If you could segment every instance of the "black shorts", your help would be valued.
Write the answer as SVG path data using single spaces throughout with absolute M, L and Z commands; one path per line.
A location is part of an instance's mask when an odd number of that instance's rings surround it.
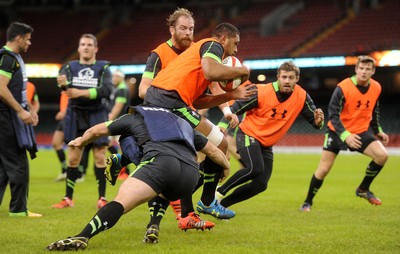
M 146 93 L 144 104 L 146 106 L 150 106 L 166 108 L 170 110 L 175 114 L 188 122 L 192 127 L 192 128 L 196 128 L 199 124 L 201 119 L 201 115 L 197 112 L 185 104 L 176 91 L 170 91 L 159 88 L 152 86 L 150 86 Z
M 273 151 L 272 146 L 270 147 L 266 147 L 261 144 L 257 139 L 244 133 L 240 128 L 237 128 L 237 130 L 235 134 L 236 138 L 237 153 L 239 154 L 239 151 L 244 148 L 255 145 L 255 146 L 259 146 L 262 149 Z
M 368 146 L 370 144 L 376 140 L 377 140 L 374 136 L 370 131 L 368 131 L 358 134 L 361 138 L 361 142 L 362 142 L 361 148 L 357 149 L 355 149 L 348 147 L 347 143 L 342 141 L 338 135 L 334 132 L 330 130 L 328 130 L 328 131 L 325 135 L 324 145 L 323 146 L 323 150 L 331 151 L 332 152 L 336 154 L 337 154 L 342 150 L 358 151 L 359 153 L 363 153 L 364 151 Z
M 150 159 L 142 162 L 137 167 L 132 176 L 146 183 L 158 194 L 162 194 L 167 199 L 171 201 L 177 200 L 186 195 L 190 195 L 193 191 L 200 177 L 198 168 L 184 162 L 172 156 L 160 154 Z

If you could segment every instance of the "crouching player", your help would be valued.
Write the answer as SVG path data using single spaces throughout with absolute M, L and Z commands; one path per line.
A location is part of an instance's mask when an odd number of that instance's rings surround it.
M 47 246 L 47 249 L 59 251 L 85 249 L 88 244 L 89 239 L 97 234 L 114 226 L 123 214 L 157 196 L 172 201 L 191 194 L 199 179 L 198 165 L 195 160 L 196 150 L 204 153 L 225 169 L 229 168 L 229 163 L 223 153 L 217 147 L 213 145 L 202 135 L 194 131 L 188 123 L 165 109 L 148 107 L 137 107 L 132 108 L 132 112 L 121 117 L 114 121 L 110 121 L 96 125 L 87 130 L 82 136 L 75 139 L 68 144 L 73 149 L 83 149 L 85 145 L 100 137 L 112 135 L 132 135 L 139 145 L 138 150 L 143 154 L 137 157 L 141 159 L 134 173 L 122 183 L 115 199 L 101 208 L 78 235 L 54 242 Z

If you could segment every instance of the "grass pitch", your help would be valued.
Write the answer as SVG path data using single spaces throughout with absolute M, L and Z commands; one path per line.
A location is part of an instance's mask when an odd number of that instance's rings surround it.
M 400 206 L 399 172 L 400 156 L 391 156 L 387 164 L 370 188 L 384 203 L 378 207 L 372 206 L 365 200 L 355 196 L 354 191 L 362 179 L 366 167 L 370 160 L 365 156 L 354 154 L 350 155 L 344 154 L 339 156 L 331 172 L 314 200 L 314 205 L 310 213 L 303 213 L 298 210 L 305 197 L 311 177 L 319 161 L 319 155 L 291 154 L 276 154 L 273 174 L 266 191 L 251 199 L 231 207 L 238 215 L 229 221 L 221 221 L 205 214 L 200 217 L 216 222 L 216 226 L 210 231 L 179 231 L 171 209 L 168 210 L 161 224 L 159 244 L 153 245 L 145 245 L 141 243 L 149 217 L 146 204 L 141 206 L 122 217 L 112 229 L 103 232 L 91 239 L 85 253 L 219 253 L 364 253 L 400 253 Z M 47 245 L 51 242 L 77 234 L 86 225 L 96 212 L 97 189 L 93 170 L 90 166 L 85 182 L 77 184 L 74 197 L 75 207 L 61 210 L 52 209 L 51 205 L 60 201 L 65 193 L 65 183 L 53 182 L 60 168 L 54 151 L 41 150 L 38 154 L 38 158 L 31 162 L 29 205 L 31 211 L 44 214 L 42 218 L 8 218 L 8 205 L 10 198 L 8 188 L 0 209 L 0 253 L 44 253 Z M 115 186 L 107 185 L 107 197 L 111 201 L 118 189 L 120 181 Z M 197 202 L 201 191 L 195 193 L 193 200 Z M 234 160 L 232 172 L 239 166 Z

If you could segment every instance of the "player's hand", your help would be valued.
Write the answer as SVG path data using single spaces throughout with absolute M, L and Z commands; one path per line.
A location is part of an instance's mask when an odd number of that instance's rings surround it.
M 82 90 L 74 88 L 68 88 L 66 91 L 67 96 L 70 98 L 78 98 L 84 96 L 85 91 L 89 91 L 87 90 Z
M 82 147 L 83 144 L 82 137 L 78 137 L 68 143 L 68 146 L 73 147 Z
M 61 75 L 57 76 L 57 85 L 61 88 L 66 88 L 67 84 L 67 79 L 66 75 Z
M 58 121 L 63 120 L 65 118 L 66 112 L 67 111 L 60 111 L 56 114 L 55 119 Z
M 247 66 L 243 65 L 240 67 L 238 68 L 242 68 L 243 72 L 244 70 L 244 75 L 241 76 L 241 80 L 242 82 L 240 83 L 243 83 L 247 81 L 249 79 L 250 75 L 250 70 Z
M 314 112 L 314 120 L 316 125 L 321 127 L 324 121 L 324 115 L 323 111 L 319 108 L 317 108 Z
M 376 135 L 379 140 L 381 141 L 384 146 L 388 146 L 387 145 L 389 142 L 389 136 L 386 134 L 382 132 L 381 132 Z
M 361 137 L 359 135 L 355 134 L 351 134 L 351 135 L 347 137 L 345 141 L 350 148 L 357 149 L 361 148 L 362 143 L 361 141 Z
M 257 86 L 254 84 L 244 84 L 246 85 L 242 85 L 230 92 L 232 97 L 232 100 L 246 100 L 257 93 L 257 89 L 255 89 L 253 88 Z
M 37 126 L 37 125 L 39 121 L 39 117 L 37 113 L 33 111 L 30 112 L 30 113 L 32 117 L 33 121 L 32 124 L 33 126 Z
M 27 111 L 26 110 L 22 110 L 18 112 L 17 113 L 18 117 L 26 124 L 28 125 L 32 125 L 35 121 L 31 114 Z
M 236 114 L 230 113 L 224 116 L 225 119 L 229 121 L 229 124 L 231 128 L 235 128 L 239 123 L 239 120 Z
M 230 168 L 224 168 L 220 179 L 219 181 L 220 183 L 222 182 L 229 176 L 230 172 Z

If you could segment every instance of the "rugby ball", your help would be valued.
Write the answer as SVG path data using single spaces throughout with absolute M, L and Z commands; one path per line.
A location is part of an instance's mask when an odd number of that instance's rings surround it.
M 218 82 L 221 88 L 226 91 L 231 91 L 235 89 L 240 86 L 242 82 L 241 77 L 239 77 L 232 80 L 224 81 L 220 81 Z M 221 63 L 227 66 L 234 67 L 240 67 L 242 66 L 241 63 L 236 57 L 232 56 L 227 56 L 229 57 L 224 58 L 223 62 Z

